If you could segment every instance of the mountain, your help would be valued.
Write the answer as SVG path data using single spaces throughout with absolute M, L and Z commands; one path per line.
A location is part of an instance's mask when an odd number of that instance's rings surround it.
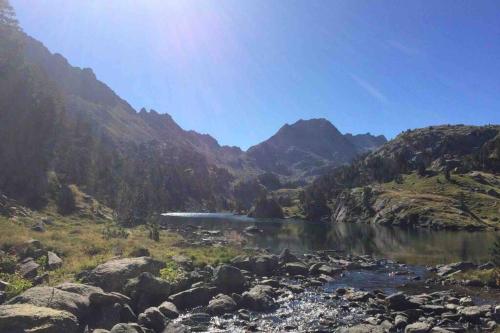
M 374 149 L 387 141 L 383 136 L 376 137 L 369 134 L 359 135 L 343 134 L 326 119 L 312 119 L 310 120 L 300 120 L 291 125 L 285 124 L 275 135 L 263 142 L 250 148 L 247 152 L 247 156 L 254 162 L 257 167 L 266 171 L 296 178 L 305 178 L 318 175 L 330 168 L 351 162 L 354 158 L 360 154 Z
M 500 125 L 475 126 L 455 125 L 442 125 L 406 131 L 368 155 L 358 158 L 350 165 L 337 168 L 320 177 L 305 190 L 302 202 L 306 215 L 312 219 L 327 218 L 334 222 L 360 222 L 436 228 L 471 229 L 500 228 L 500 198 Z
M 71 184 L 75 184 L 104 203 L 118 210 L 123 207 L 129 216 L 145 216 L 152 211 L 191 209 L 229 209 L 234 196 L 233 185 L 237 180 L 252 180 L 263 174 L 273 178 L 275 173 L 285 180 L 309 180 L 327 171 L 330 167 L 348 163 L 359 154 L 377 147 L 386 138 L 367 135 L 343 135 L 326 119 L 301 120 L 292 125 L 286 125 L 268 140 L 244 152 L 239 147 L 222 146 L 210 135 L 182 129 L 169 114 L 143 109 L 138 112 L 104 83 L 99 80 L 91 69 L 74 67 L 61 54 L 52 54 L 43 44 L 24 33 L 17 27 L 0 27 L 1 46 L 0 69 L 4 74 L 0 79 L 2 90 L 0 101 L 2 108 L 0 115 L 0 189 L 9 196 L 29 205 L 43 205 L 46 200 Z

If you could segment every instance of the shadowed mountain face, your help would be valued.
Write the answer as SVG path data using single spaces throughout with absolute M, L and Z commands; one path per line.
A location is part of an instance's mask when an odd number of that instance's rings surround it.
M 344 135 L 326 119 L 312 119 L 310 120 L 300 120 L 291 125 L 285 125 L 271 138 L 249 149 L 247 153 L 248 157 L 253 160 L 258 168 L 283 175 L 298 177 L 308 177 L 320 174 L 327 168 L 348 163 L 361 153 L 375 149 L 387 141 L 384 136 L 377 137 L 367 134 L 354 136 L 350 134 Z

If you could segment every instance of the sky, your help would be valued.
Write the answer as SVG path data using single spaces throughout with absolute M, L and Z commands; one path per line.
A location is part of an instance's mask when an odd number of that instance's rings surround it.
M 473 0 L 406 1 L 376 0 L 140 0 L 11 0 L 23 30 L 42 42 L 52 51 L 64 55 L 73 66 L 92 68 L 98 77 L 138 110 L 142 107 L 168 113 L 184 128 L 210 134 L 223 144 L 247 148 L 270 137 L 285 123 L 292 123 L 300 119 L 327 118 L 342 132 L 382 134 L 390 138 L 407 129 L 446 123 L 500 124 L 500 1 Z

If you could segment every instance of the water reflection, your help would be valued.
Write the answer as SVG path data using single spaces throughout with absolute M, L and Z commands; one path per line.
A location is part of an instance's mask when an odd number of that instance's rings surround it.
M 413 264 L 433 264 L 464 260 L 476 262 L 486 262 L 489 258 L 489 250 L 494 243 L 496 232 L 437 231 L 400 228 L 365 224 L 330 224 L 312 223 L 299 220 L 268 220 L 256 219 L 228 214 L 201 214 L 177 213 L 163 216 L 163 223 L 173 226 L 194 225 L 213 230 L 222 230 L 228 239 L 239 239 L 244 238 L 249 246 L 264 248 L 277 252 L 284 248 L 288 248 L 298 253 L 302 253 L 314 250 L 334 249 L 357 255 L 367 254 L 394 259 Z M 263 231 L 253 236 L 245 234 L 244 230 L 249 226 L 256 226 Z

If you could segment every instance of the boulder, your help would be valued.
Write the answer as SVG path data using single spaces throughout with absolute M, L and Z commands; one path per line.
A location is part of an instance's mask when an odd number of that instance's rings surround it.
M 297 262 L 299 261 L 297 257 L 295 255 L 290 252 L 290 250 L 286 248 L 281 253 L 279 257 L 279 262 L 282 264 L 284 264 L 292 262 Z
M 287 273 L 293 276 L 298 275 L 307 276 L 309 270 L 310 269 L 303 264 L 299 262 L 291 262 L 293 263 L 288 263 L 283 266 L 283 270 Z
M 339 333 L 385 333 L 385 331 L 383 327 L 369 324 L 360 324 L 350 327 L 346 327 L 340 328 Z
M 199 287 L 195 288 L 192 288 L 170 296 L 169 298 L 172 303 L 176 305 L 180 309 L 185 309 L 194 307 L 198 306 L 207 305 L 210 300 L 214 294 L 214 290 L 212 288 L 204 287 Z
M 152 274 L 157 275 L 160 269 L 164 268 L 165 264 L 150 257 L 137 257 L 133 258 L 127 258 L 111 260 L 98 266 L 89 273 L 85 278 L 85 282 L 98 286 L 107 291 L 122 291 L 128 280 L 136 277 L 143 272 L 148 272 Z
M 140 325 L 153 330 L 156 332 L 162 332 L 166 325 L 168 320 L 159 310 L 159 309 L 155 307 L 149 308 L 139 315 L 138 322 Z
M 400 292 L 397 293 L 387 296 L 385 300 L 386 302 L 388 307 L 393 310 L 400 311 L 404 311 L 410 309 L 416 309 L 421 305 L 410 301 L 406 295 Z
M 33 258 L 26 258 L 26 259 L 22 261 L 19 265 L 18 271 L 21 276 L 27 279 L 31 279 L 36 277 L 38 273 L 38 268 L 41 266 L 35 262 Z
M 102 293 L 103 291 L 101 288 L 84 284 L 76 283 L 63 283 L 58 285 L 54 288 L 68 292 L 74 293 L 82 296 L 88 298 L 91 294 L 96 293 Z
M 162 333 L 190 333 L 191 331 L 188 327 L 179 323 L 172 323 L 172 322 L 168 324 Z
M 132 323 L 121 323 L 114 325 L 111 330 L 110 333 L 144 333 L 144 331 L 138 324 Z
M 258 311 L 265 311 L 270 310 L 274 308 L 276 304 L 273 298 L 275 293 L 272 287 L 265 285 L 258 285 L 251 288 L 248 292 L 243 293 L 242 298 L 242 305 L 247 308 L 251 310 Z
M 216 268 L 214 275 L 214 279 L 213 282 L 219 289 L 225 292 L 239 292 L 243 290 L 246 283 L 246 279 L 242 273 L 241 270 L 233 266 L 227 265 L 221 265 Z
M 250 257 L 241 255 L 236 257 L 231 260 L 231 265 L 240 269 L 248 271 L 254 271 L 254 266 L 255 262 L 252 257 L 251 259 Z
M 30 304 L 39 307 L 45 307 L 69 312 L 74 315 L 79 319 L 84 318 L 88 311 L 89 303 L 88 299 L 80 295 L 51 287 L 34 287 L 27 290 L 23 293 L 13 298 L 6 303 L 10 305 L 17 304 Z
M 466 320 L 470 322 L 478 322 L 481 317 L 485 316 L 488 311 L 491 310 L 489 306 L 467 306 L 458 311 L 459 316 L 460 315 Z
M 350 291 L 343 297 L 347 300 L 351 302 L 366 302 L 370 299 L 374 298 L 374 295 L 368 292 L 360 291 Z
M 207 309 L 210 314 L 215 315 L 222 315 L 222 314 L 234 312 L 237 308 L 237 304 L 236 303 L 230 296 L 222 294 L 220 294 L 216 296 L 209 302 Z
M 31 231 L 32 230 L 36 232 L 45 232 L 46 230 L 45 225 L 43 221 L 40 221 L 31 227 Z
M 284 214 L 282 209 L 278 202 L 273 198 L 267 198 L 263 197 L 256 200 L 255 204 L 252 208 L 248 214 L 249 217 L 260 218 L 277 218 L 282 219 L 284 218 Z
M 35 306 L 30 304 L 16 304 L 12 305 L 0 305 L 0 332 L 17 333 L 29 332 L 38 333 L 76 333 L 80 331 L 78 324 L 77 318 L 73 315 L 65 311 L 42 307 Z
M 263 276 L 268 276 L 273 275 L 276 270 L 278 269 L 279 265 L 278 257 L 274 255 L 259 255 L 254 258 L 254 264 L 252 272 L 258 275 Z
M 166 318 L 173 319 L 179 317 L 179 311 L 175 305 L 175 304 L 172 303 L 167 301 L 165 302 L 163 302 L 158 308 Z
M 48 261 L 47 262 L 47 266 L 49 270 L 55 270 L 61 267 L 63 262 L 61 258 L 55 253 L 50 251 L 48 251 L 47 256 Z
M 426 333 L 430 331 L 432 327 L 433 326 L 428 323 L 422 322 L 416 322 L 412 324 L 406 326 L 404 332 L 407 333 Z
M 158 278 L 147 272 L 143 272 L 138 277 L 128 281 L 124 288 L 125 293 L 130 296 L 136 309 L 142 311 L 150 307 L 159 305 L 160 304 L 167 299 L 171 292 L 171 284 L 165 280 Z

